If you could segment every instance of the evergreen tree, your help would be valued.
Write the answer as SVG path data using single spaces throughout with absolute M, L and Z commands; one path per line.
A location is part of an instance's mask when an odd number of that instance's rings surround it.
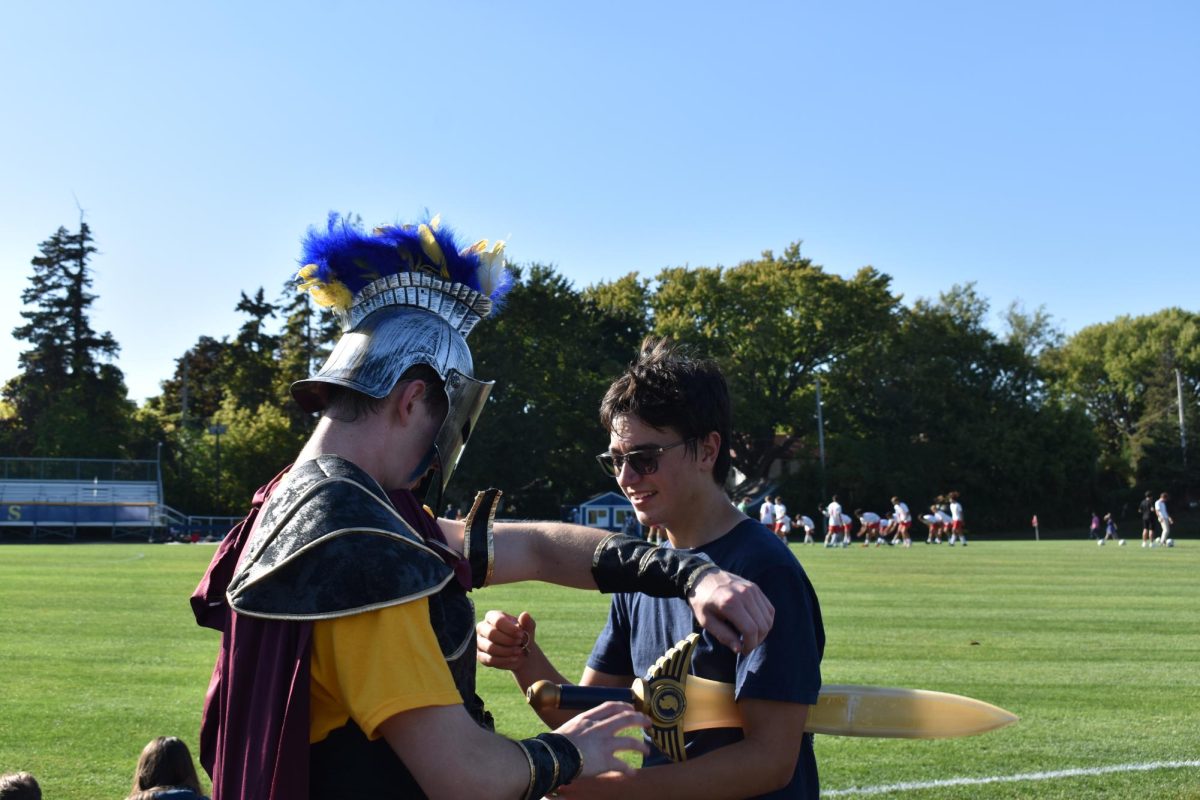
M 204 427 L 221 406 L 229 358 L 227 354 L 231 346 L 226 340 L 219 340 L 202 335 L 194 345 L 176 360 L 176 368 L 172 378 L 160 382 L 161 394 L 149 400 L 147 405 L 159 415 L 166 430 L 170 431 L 176 427 L 189 428 Z
M 247 296 L 243 291 L 236 310 L 248 316 L 229 350 L 229 380 L 225 390 L 234 397 L 239 407 L 253 411 L 263 404 L 274 400 L 274 387 L 276 383 L 278 336 L 267 331 L 267 320 L 274 317 L 277 310 L 276 306 L 264 299 L 264 291 L 261 286 L 253 297 Z
M 26 309 L 20 312 L 27 322 L 13 330 L 13 336 L 32 345 L 18 357 L 21 372 L 4 387 L 3 396 L 13 409 L 9 439 L 12 450 L 21 455 L 51 457 L 129 457 L 129 428 L 134 406 L 127 400 L 123 374 L 112 362 L 120 347 L 109 332 L 97 333 L 90 325 L 88 310 L 96 298 L 89 290 L 93 282 L 88 260 L 96 251 L 88 224 L 81 221 L 78 232 L 71 233 L 63 226 L 39 246 L 40 255 L 32 259 L 33 274 L 21 297 Z
M 340 334 L 340 327 L 331 311 L 316 309 L 308 292 L 297 292 L 294 283 L 285 284 L 284 294 L 278 306 L 285 319 L 278 341 L 278 359 L 274 392 L 275 402 L 290 418 L 294 432 L 305 433 L 311 431 L 315 417 L 303 412 L 293 400 L 290 389 L 292 383 L 309 377 L 320 369 Z

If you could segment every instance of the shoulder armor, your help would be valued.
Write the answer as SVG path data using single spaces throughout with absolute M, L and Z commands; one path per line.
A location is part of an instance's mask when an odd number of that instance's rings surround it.
M 337 456 L 325 455 L 297 466 L 264 506 L 260 523 L 229 586 L 226 599 L 233 610 L 246 615 L 279 619 L 308 620 L 339 617 L 412 601 L 438 592 L 453 576 L 453 570 L 397 512 L 375 480 L 357 466 Z

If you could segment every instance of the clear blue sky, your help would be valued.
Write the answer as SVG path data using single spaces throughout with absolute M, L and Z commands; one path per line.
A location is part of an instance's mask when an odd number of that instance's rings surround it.
M 11 338 L 37 246 L 61 225 L 76 227 L 81 205 L 96 237 L 94 327 L 114 333 L 132 398 L 151 396 L 198 337 L 235 334 L 239 293 L 264 286 L 273 298 L 294 269 L 300 236 L 331 209 L 358 212 L 368 224 L 409 220 L 430 208 L 470 239 L 508 237 L 513 260 L 553 263 L 580 287 L 634 270 L 652 276 L 665 265 L 729 265 L 802 239 L 804 254 L 840 275 L 869 264 L 892 276 L 906 303 L 973 280 L 997 313 L 1014 300 L 1047 310 L 1068 334 L 1090 324 L 1177 305 L 1196 310 L 1200 215 L 1200 4 L 1192 2 L 555 3 L 247 2 L 47 2 L 6 4 L 0 35 L 0 205 L 0 381 L 14 375 L 22 343 Z

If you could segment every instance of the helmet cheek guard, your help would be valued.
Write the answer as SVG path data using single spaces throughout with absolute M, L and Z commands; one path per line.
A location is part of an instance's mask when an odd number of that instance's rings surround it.
M 435 437 L 433 459 L 430 469 L 415 491 L 434 509 L 441 508 L 442 495 L 474 430 L 495 382 L 479 381 L 456 370 L 451 370 L 445 381 L 445 387 L 449 405 L 446 417 Z

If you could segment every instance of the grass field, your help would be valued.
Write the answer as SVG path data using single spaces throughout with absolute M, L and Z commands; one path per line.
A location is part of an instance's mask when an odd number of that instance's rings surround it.
M 1019 725 L 978 737 L 937 742 L 817 737 L 822 789 L 827 796 L 929 798 L 1200 798 L 1200 545 L 1190 540 L 1171 550 L 1103 547 L 1084 541 L 978 542 L 967 548 L 931 547 L 832 550 L 792 545 L 820 594 L 828 640 L 823 669 L 826 682 L 877 684 L 938 689 L 982 698 L 1021 715 Z M 181 735 L 195 750 L 200 709 L 216 645 L 216 633 L 195 627 L 186 601 L 214 548 L 140 545 L 4 545 L 0 556 L 0 772 L 26 768 L 38 777 L 48 800 L 117 800 L 125 796 L 141 746 L 156 735 Z M 578 675 L 608 603 L 599 595 L 524 583 L 476 592 L 476 609 L 531 610 L 539 620 L 539 639 L 567 675 Z M 479 684 L 504 733 L 521 737 L 537 732 L 537 722 L 506 675 L 482 669 Z M 1058 772 L 1079 769 L 1076 776 L 932 786 L 932 782 Z

